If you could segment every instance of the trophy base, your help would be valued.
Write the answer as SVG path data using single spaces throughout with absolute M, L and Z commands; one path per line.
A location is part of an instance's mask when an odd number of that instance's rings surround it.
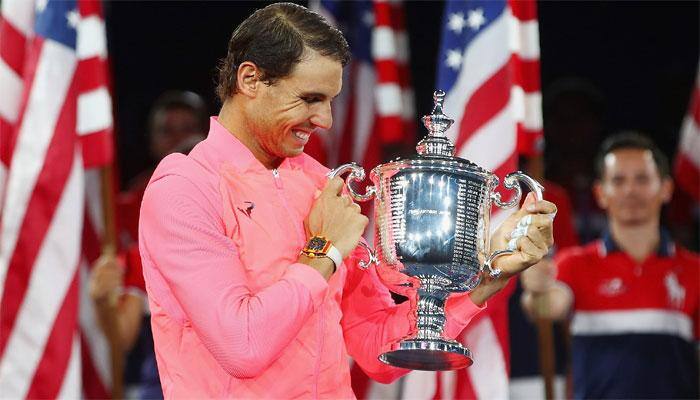
M 471 351 L 456 341 L 450 341 L 442 339 L 413 339 L 402 341 L 396 345 L 394 349 L 379 356 L 380 361 L 393 366 L 409 369 L 434 371 L 443 370 L 456 370 L 470 366 L 473 362 Z

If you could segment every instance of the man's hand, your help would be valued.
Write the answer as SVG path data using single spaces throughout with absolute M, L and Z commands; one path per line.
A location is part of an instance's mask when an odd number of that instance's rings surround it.
M 511 247 L 516 251 L 512 254 L 501 256 L 494 261 L 494 267 L 502 270 L 501 276 L 494 280 L 485 273 L 481 283 L 470 295 L 475 304 L 481 305 L 490 297 L 505 286 L 509 278 L 535 264 L 541 260 L 549 251 L 554 242 L 553 235 L 553 217 L 556 213 L 557 209 L 553 203 L 544 200 L 536 202 L 534 194 L 530 193 L 526 198 L 521 208 L 510 216 L 494 233 L 491 239 L 491 252 L 508 249 L 510 241 L 514 240 Z M 518 227 L 520 235 L 514 237 L 510 236 Z M 530 223 L 518 225 L 522 221 L 527 221 Z
M 348 196 L 342 194 L 343 182 L 341 178 L 337 177 L 328 181 L 313 205 L 305 223 L 307 230 L 311 236 L 318 235 L 326 237 L 340 252 L 343 258 L 347 257 L 356 247 L 364 230 L 368 223 L 368 218 L 361 214 L 360 206 L 352 201 Z
M 551 258 L 546 258 L 521 273 L 521 280 L 524 290 L 530 292 L 537 294 L 544 293 L 553 287 L 556 282 L 556 268 Z
M 102 255 L 93 266 L 89 280 L 89 291 L 91 298 L 95 301 L 102 301 L 107 300 L 112 296 L 118 295 L 118 289 L 123 285 L 124 265 L 113 255 Z

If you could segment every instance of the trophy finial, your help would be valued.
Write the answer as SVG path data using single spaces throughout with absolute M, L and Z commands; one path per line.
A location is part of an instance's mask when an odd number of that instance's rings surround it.
M 422 117 L 422 122 L 428 131 L 428 135 L 418 144 L 417 148 L 418 154 L 427 155 L 454 156 L 454 147 L 447 137 L 445 133 L 455 121 L 446 116 L 443 112 L 443 107 L 445 96 L 445 92 L 441 90 L 437 90 L 433 93 L 434 105 L 431 114 Z

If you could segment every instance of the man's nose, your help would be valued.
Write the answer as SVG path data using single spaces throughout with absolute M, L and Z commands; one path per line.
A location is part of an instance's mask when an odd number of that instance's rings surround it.
M 330 129 L 332 125 L 332 112 L 330 102 L 326 103 L 322 103 L 318 104 L 310 120 L 311 123 L 315 126 L 322 129 Z

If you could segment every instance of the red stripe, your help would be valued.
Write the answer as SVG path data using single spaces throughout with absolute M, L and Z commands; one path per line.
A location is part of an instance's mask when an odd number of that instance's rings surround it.
M 537 6 L 535 0 L 508 0 L 508 3 L 511 8 L 513 15 L 518 19 L 522 21 L 526 21 L 537 20 Z
M 7 168 L 9 168 L 11 157 L 11 151 L 12 147 L 11 142 L 13 141 L 14 133 L 14 126 L 8 122 L 3 118 L 0 117 L 0 162 Z
M 398 2 L 390 2 L 391 6 L 392 18 L 392 28 L 397 32 L 404 31 L 406 26 L 405 21 L 406 20 L 405 15 L 405 11 L 402 3 Z
M 83 391 L 87 399 L 102 399 L 111 398 L 110 393 L 98 372 L 97 372 L 90 347 L 84 334 L 81 334 L 80 339 L 81 340 L 82 384 Z
M 85 17 L 93 15 L 102 16 L 102 8 L 101 1 L 97 0 L 79 0 L 78 3 L 79 11 L 82 17 Z
M 694 198 L 698 202 L 700 202 L 700 171 L 684 153 L 679 153 L 676 160 L 675 171 L 677 185 Z
M 370 386 L 374 381 L 369 378 L 359 366 L 356 362 L 352 364 L 350 371 L 351 379 L 351 386 L 356 398 L 359 399 L 366 399 L 369 393 Z
M 382 26 L 383 27 L 392 27 L 392 12 L 390 4 L 387 2 L 374 2 L 374 22 L 376 27 Z
M 456 371 L 456 377 L 455 394 L 454 399 L 478 399 L 475 391 L 470 377 L 468 372 L 469 370 L 468 368 L 464 368 Z M 471 322 L 473 325 L 474 321 Z
M 110 128 L 101 131 L 82 136 L 79 137 L 82 145 L 84 166 L 87 168 L 100 167 L 112 163 L 114 156 L 113 136 Z
M 375 61 L 375 67 L 377 79 L 377 84 L 388 83 L 399 83 L 400 79 L 399 70 L 396 61 L 392 59 L 387 60 L 381 60 Z
M 524 128 L 523 123 L 517 123 L 517 153 L 521 155 L 529 157 L 542 155 L 544 149 L 544 138 L 542 130 L 531 130 Z
M 79 281 L 77 267 L 74 276 L 56 318 L 41 359 L 38 365 L 26 398 L 57 398 L 61 389 L 71 355 L 73 340 L 78 328 L 77 318 L 79 293 L 78 289 Z
M 516 85 L 522 87 L 525 93 L 539 92 L 541 87 L 540 80 L 540 60 L 524 60 L 518 55 L 513 54 L 509 61 L 514 83 Z
M 81 93 L 91 91 L 107 85 L 107 65 L 105 60 L 96 56 L 84 60 L 80 60 L 77 66 L 76 74 L 79 78 L 80 81 L 79 86 L 79 92 Z
M 76 100 L 76 81 L 74 78 L 69 88 L 65 102 L 60 112 L 55 131 L 48 148 L 42 169 L 33 192 L 27 206 L 25 217 L 19 232 L 16 248 L 10 259 L 7 275 L 5 280 L 0 313 L 0 357 L 4 353 L 8 339 L 13 328 L 19 308 L 24 298 L 35 260 L 49 226 L 54 216 L 55 210 L 62 194 L 72 166 L 75 148 Z
M 465 107 L 457 140 L 455 144 L 457 149 L 461 149 L 464 144 L 468 141 L 475 132 L 495 116 L 507 105 L 510 95 L 511 84 L 509 72 L 509 65 L 505 64 L 481 86 L 472 94 Z
M 22 76 L 23 67 L 25 55 L 25 51 L 27 40 L 23 33 L 14 27 L 9 21 L 4 18 L 0 17 L 0 57 L 17 75 Z

